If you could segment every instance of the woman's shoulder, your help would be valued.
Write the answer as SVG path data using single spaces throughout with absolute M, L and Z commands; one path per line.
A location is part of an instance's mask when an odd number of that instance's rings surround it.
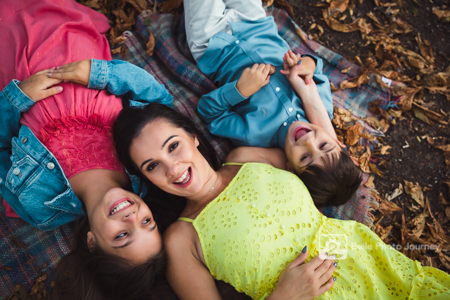
M 168 227 L 164 233 L 164 242 L 167 249 L 172 246 L 181 246 L 180 242 L 185 243 L 191 240 L 193 235 L 195 232 L 195 228 L 189 223 L 181 220 L 177 220 Z

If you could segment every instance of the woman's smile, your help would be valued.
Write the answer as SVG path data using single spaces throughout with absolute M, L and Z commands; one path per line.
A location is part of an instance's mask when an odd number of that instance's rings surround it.
M 184 188 L 189 186 L 192 182 L 193 180 L 192 169 L 193 168 L 189 167 L 175 180 L 174 179 L 173 184 L 175 184 L 180 187 Z

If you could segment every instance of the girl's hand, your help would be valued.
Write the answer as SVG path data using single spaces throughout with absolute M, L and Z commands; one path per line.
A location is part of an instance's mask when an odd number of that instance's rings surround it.
M 61 80 L 57 79 L 49 78 L 48 75 L 51 69 L 47 69 L 36 73 L 23 81 L 19 85 L 19 87 L 22 91 L 24 93 L 34 101 L 36 102 L 44 99 L 56 94 L 58 94 L 64 90 L 61 86 L 52 87 L 52 86 L 61 82 Z
M 329 256 L 325 253 L 322 253 L 307 263 L 303 264 L 303 263 L 307 257 L 307 251 L 303 252 L 287 266 L 280 276 L 276 288 L 267 299 L 306 300 L 315 298 L 323 294 L 331 288 L 335 281 L 335 277 L 332 277 L 333 274 L 337 265 L 333 256 Z
M 91 61 L 92 60 L 88 59 L 83 60 L 67 64 L 58 67 L 49 73 L 48 76 L 49 77 L 61 80 L 68 81 L 86 86 L 88 86 L 89 82 L 90 73 L 91 65 Z
M 272 66 L 269 64 L 255 64 L 250 68 L 246 68 L 237 82 L 236 87 L 241 95 L 246 98 L 248 98 L 270 82 L 270 77 L 269 73 Z

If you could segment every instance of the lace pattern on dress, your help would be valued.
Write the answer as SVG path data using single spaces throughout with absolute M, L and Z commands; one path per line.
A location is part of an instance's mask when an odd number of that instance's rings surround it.
M 83 171 L 93 169 L 104 169 L 122 171 L 122 166 L 117 157 L 113 144 L 111 133 L 111 124 L 102 124 L 102 116 L 94 114 L 88 117 L 70 116 L 56 119 L 44 126 L 40 131 L 40 137 L 42 142 L 53 154 L 60 164 L 67 178 L 69 178 Z

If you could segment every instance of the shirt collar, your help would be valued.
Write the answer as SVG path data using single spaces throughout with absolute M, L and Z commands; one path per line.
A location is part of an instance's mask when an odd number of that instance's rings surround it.
M 289 127 L 290 124 L 288 123 L 285 127 L 282 123 L 278 130 L 277 135 L 277 146 L 282 149 L 285 150 L 285 141 Z

